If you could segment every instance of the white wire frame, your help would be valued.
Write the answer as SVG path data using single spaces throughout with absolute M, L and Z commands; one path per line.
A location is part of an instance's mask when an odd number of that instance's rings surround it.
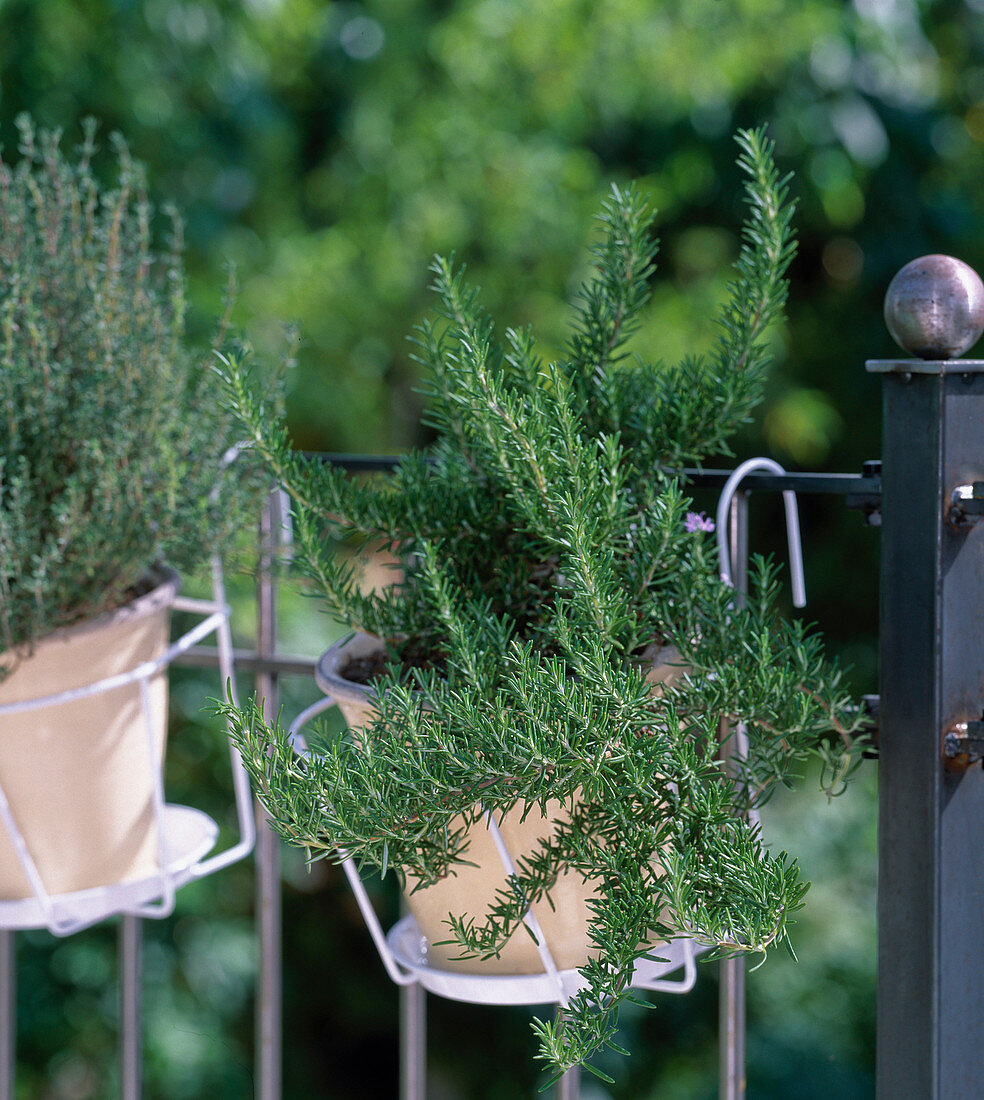
M 571 996 L 586 984 L 577 970 L 559 969 L 531 906 L 522 919 L 533 935 L 544 971 L 540 974 L 506 975 L 472 974 L 440 969 L 405 946 L 422 940 L 412 916 L 405 916 L 386 935 L 377 916 L 354 859 L 340 849 L 341 862 L 373 942 L 389 978 L 400 987 L 419 983 L 430 992 L 449 999 L 479 1004 L 524 1005 L 555 1003 L 566 1009 Z M 696 956 L 710 948 L 684 936 L 670 943 L 654 946 L 651 955 L 639 961 L 631 983 L 634 988 L 677 994 L 689 993 L 696 981 Z M 313 755 L 301 731 L 316 716 L 337 704 L 328 694 L 301 712 L 288 729 L 288 744 L 303 759 Z M 485 820 L 503 867 L 508 877 L 516 874 L 515 864 L 492 813 L 485 811 Z M 679 979 L 665 977 L 680 968 L 683 972 Z
M 231 740 L 229 747 L 239 838 L 230 847 L 206 858 L 218 835 L 218 825 L 200 811 L 165 804 L 162 761 L 157 757 L 149 690 L 151 679 L 210 634 L 216 634 L 220 674 L 233 702 L 237 702 L 233 664 L 233 649 L 221 562 L 215 557 L 212 564 L 213 600 L 177 597 L 172 609 L 204 617 L 168 647 L 164 653 L 123 673 L 56 694 L 0 705 L 0 718 L 7 714 L 31 712 L 138 684 L 145 735 L 150 764 L 152 804 L 158 844 L 158 872 L 135 883 L 111 883 L 70 894 L 51 895 L 46 888 L 0 782 L 0 822 L 6 829 L 19 863 L 31 887 L 33 897 L 0 901 L 0 929 L 44 927 L 57 936 L 66 936 L 119 913 L 160 919 L 174 911 L 176 889 L 190 881 L 206 877 L 246 857 L 254 849 L 256 833 L 248 775 Z M 167 846 L 168 825 L 179 820 L 192 835 L 192 847 L 170 862 Z

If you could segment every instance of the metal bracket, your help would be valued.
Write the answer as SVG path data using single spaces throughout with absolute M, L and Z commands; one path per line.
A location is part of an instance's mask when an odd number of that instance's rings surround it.
M 971 484 L 965 484 L 956 487 L 951 494 L 947 517 L 948 521 L 952 526 L 960 528 L 968 528 L 979 522 L 984 516 L 984 481 L 976 481 Z
M 881 526 L 881 490 L 882 464 L 881 460 L 868 460 L 863 463 L 861 476 L 857 485 L 848 491 L 845 498 L 845 508 L 861 511 L 866 525 L 873 526 Z
M 952 760 L 966 756 L 968 765 L 984 758 L 984 720 L 978 720 L 958 723 L 946 732 L 943 739 L 943 754 L 947 759 Z

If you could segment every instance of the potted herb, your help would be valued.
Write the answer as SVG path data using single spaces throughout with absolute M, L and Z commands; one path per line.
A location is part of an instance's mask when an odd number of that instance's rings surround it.
M 225 456 L 238 435 L 234 420 L 221 409 L 211 350 L 194 351 L 185 343 L 185 282 L 181 261 L 181 222 L 169 211 L 171 239 L 164 255 L 154 253 L 144 173 L 116 134 L 113 186 L 102 188 L 94 175 L 95 123 L 86 123 L 77 158 L 62 154 L 58 133 L 36 132 L 29 118 L 18 119 L 20 157 L 0 163 L 0 703 L 17 704 L 93 684 L 159 657 L 167 647 L 169 614 L 180 583 L 174 569 L 192 570 L 232 534 L 237 502 L 257 492 L 257 470 L 225 469 Z M 166 675 L 162 672 L 148 684 L 157 764 L 151 759 L 138 684 L 36 710 L 5 714 L 0 723 L 0 783 L 48 894 L 60 894 L 144 877 L 157 871 L 158 837 L 152 811 L 151 778 L 163 755 L 166 720 Z M 0 900 L 29 896 L 31 891 L 6 832 L 0 829 Z
M 507 328 L 501 345 L 460 270 L 441 258 L 432 266 L 441 315 L 416 331 L 416 355 L 427 371 L 428 420 L 437 441 L 403 458 L 392 475 L 367 484 L 292 451 L 286 430 L 256 394 L 241 360 L 226 362 L 232 407 L 293 497 L 299 559 L 330 611 L 358 632 L 322 659 L 319 678 L 345 711 L 351 730 L 305 760 L 294 756 L 283 730 L 266 726 L 256 705 L 225 710 L 276 829 L 317 859 L 342 849 L 364 863 L 395 869 L 441 966 L 541 966 L 520 923 L 531 904 L 542 923 L 574 923 L 571 943 L 550 943 L 559 966 L 578 965 L 585 983 L 558 1022 L 537 1022 L 540 1055 L 557 1075 L 614 1041 L 617 1005 L 626 996 L 635 962 L 670 938 L 691 935 L 726 952 L 762 952 L 783 940 L 805 891 L 794 860 L 768 852 L 747 814 L 807 756 L 820 755 L 835 786 L 852 765 L 856 745 L 839 674 L 801 623 L 776 618 L 776 571 L 760 560 L 743 607 L 719 578 L 714 549 L 686 494 L 680 468 L 726 450 L 728 437 L 760 399 L 769 359 L 765 332 L 782 311 L 791 257 L 791 207 L 762 131 L 738 134 L 750 213 L 712 353 L 669 367 L 629 358 L 630 339 L 648 295 L 656 251 L 651 216 L 637 193 L 615 189 L 603 207 L 593 275 L 578 295 L 571 339 L 558 363 L 540 361 L 530 332 Z M 399 582 L 367 596 L 324 537 L 326 533 L 392 545 L 403 567 Z M 723 773 L 718 750 L 722 722 L 746 724 L 749 744 L 736 784 Z M 487 839 L 486 812 L 511 836 L 517 874 L 507 878 Z M 476 878 L 479 905 L 463 893 Z

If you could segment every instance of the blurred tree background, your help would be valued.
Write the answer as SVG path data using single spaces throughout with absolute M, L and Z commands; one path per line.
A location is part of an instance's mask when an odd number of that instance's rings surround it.
M 535 327 L 546 356 L 564 340 L 568 300 L 585 272 L 592 217 L 610 182 L 636 180 L 660 211 L 661 267 L 639 352 L 670 360 L 710 342 L 709 317 L 737 250 L 738 196 L 731 135 L 737 126 L 769 123 L 781 164 L 796 173 L 801 249 L 794 266 L 788 325 L 776 337 L 777 372 L 760 416 L 739 440 L 739 457 L 765 452 L 794 468 L 854 471 L 879 452 L 879 390 L 863 360 L 895 354 L 879 314 L 887 281 L 907 259 L 946 251 L 984 269 L 984 0 L 188 0 L 0 0 L 0 141 L 14 143 L 13 118 L 24 109 L 74 142 L 85 114 L 123 132 L 150 172 L 154 197 L 174 200 L 186 214 L 191 295 L 203 332 L 219 307 L 230 261 L 242 284 L 236 319 L 262 358 L 278 355 L 282 322 L 298 320 L 302 337 L 287 404 L 297 445 L 317 450 L 396 451 L 422 439 L 407 332 L 428 308 L 427 264 L 434 251 L 454 251 L 467 265 L 494 317 Z M 873 1096 L 874 768 L 870 764 L 848 796 L 829 807 L 805 791 L 778 800 L 766 818 L 769 835 L 798 855 L 815 886 L 796 941 L 801 963 L 774 959 L 749 979 L 749 1093 L 775 1099 Z M 286 1089 L 289 1099 L 395 1096 L 395 999 L 337 871 L 285 857 Z M 245 867 L 184 890 L 174 919 L 148 927 L 147 1096 L 237 1098 L 251 1095 L 251 876 Z M 59 943 L 42 934 L 21 937 L 20 1099 L 110 1096 L 113 1076 L 112 930 L 101 929 Z M 809 605 L 861 691 L 876 691 L 877 534 L 838 501 L 803 501 Z M 612 1088 L 585 1083 L 583 1096 L 701 1100 L 715 1096 L 715 979 L 709 966 L 692 995 L 626 1017 L 636 1053 Z M 526 1013 L 432 1003 L 430 1051 L 436 1096 L 492 1098 L 534 1094 Z M 176 673 L 170 796 L 227 815 L 221 741 L 199 712 L 214 683 Z M 285 601 L 284 648 L 322 649 L 334 628 Z M 755 503 L 757 549 L 781 547 L 772 501 Z M 291 685 L 287 713 L 312 690 Z M 250 629 L 243 587 L 240 628 Z M 496 1074 L 482 1068 L 494 1050 Z

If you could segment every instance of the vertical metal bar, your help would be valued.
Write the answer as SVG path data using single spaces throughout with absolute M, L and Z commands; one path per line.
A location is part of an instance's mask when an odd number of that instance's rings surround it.
M 16 999 L 17 978 L 16 961 L 16 932 L 3 929 L 0 933 L 0 1100 L 13 1100 L 16 1074 L 16 1038 L 17 1022 Z
M 947 523 L 950 495 L 956 486 L 984 479 L 984 362 L 915 363 L 911 360 L 868 364 L 883 375 L 883 502 L 881 592 L 881 685 L 879 781 L 878 1010 L 877 1095 L 880 1100 L 970 1100 L 982 1095 L 979 1052 L 984 1046 L 984 983 L 980 976 L 980 949 L 984 939 L 984 772 L 979 765 L 948 769 L 941 752 L 943 734 L 956 722 L 981 719 L 984 690 L 984 523 L 959 529 Z
M 749 533 L 748 528 L 749 491 L 739 489 L 733 497 L 729 513 L 729 543 L 731 554 L 733 581 L 739 605 L 744 604 L 748 589 Z
M 399 999 L 400 1009 L 400 1100 L 425 1100 L 426 1094 L 426 992 L 418 982 L 400 987 Z
M 580 1076 L 580 1070 L 579 1066 L 574 1066 L 557 1082 L 556 1091 L 556 1100 L 578 1100 L 579 1096 Z M 563 1009 L 558 1005 L 557 1014 L 558 1023 L 563 1020 Z
M 257 934 L 259 959 L 255 1011 L 256 1078 L 258 1100 L 280 1100 L 282 1083 L 281 943 L 280 851 L 278 839 L 268 825 L 266 812 L 257 802 L 256 883 Z M 260 558 L 257 585 L 257 653 L 262 658 L 272 657 L 276 650 L 276 591 L 274 577 L 274 561 L 281 522 L 278 491 L 269 498 L 262 515 L 260 527 Z M 257 697 L 263 700 L 264 714 L 268 721 L 275 720 L 279 709 L 278 680 L 275 673 L 260 671 L 255 678 Z
M 142 994 L 143 960 L 142 923 L 139 917 L 124 913 L 120 918 L 118 931 L 119 1031 L 120 1100 L 141 1100 L 142 1092 Z
M 576 1065 L 566 1073 L 557 1081 L 555 1096 L 557 1100 L 579 1100 L 580 1070 Z M 562 1006 L 557 1006 L 556 1015 L 558 1024 L 562 1022 L 564 1015 Z
M 557 1083 L 556 1094 L 557 1100 L 578 1100 L 579 1096 L 580 1073 L 579 1068 L 575 1066 L 566 1073 Z
M 743 958 L 725 958 L 719 964 L 719 1100 L 741 1100 L 746 1094 L 745 1053 L 745 966 Z M 748 492 L 738 491 L 731 502 L 728 534 L 732 565 L 732 574 L 739 604 L 747 592 L 748 576 Z M 721 754 L 726 761 L 735 752 L 737 731 L 723 726 Z
M 745 1054 L 745 977 L 744 958 L 723 958 L 719 964 L 719 1095 L 722 1100 L 738 1100 L 746 1095 Z

